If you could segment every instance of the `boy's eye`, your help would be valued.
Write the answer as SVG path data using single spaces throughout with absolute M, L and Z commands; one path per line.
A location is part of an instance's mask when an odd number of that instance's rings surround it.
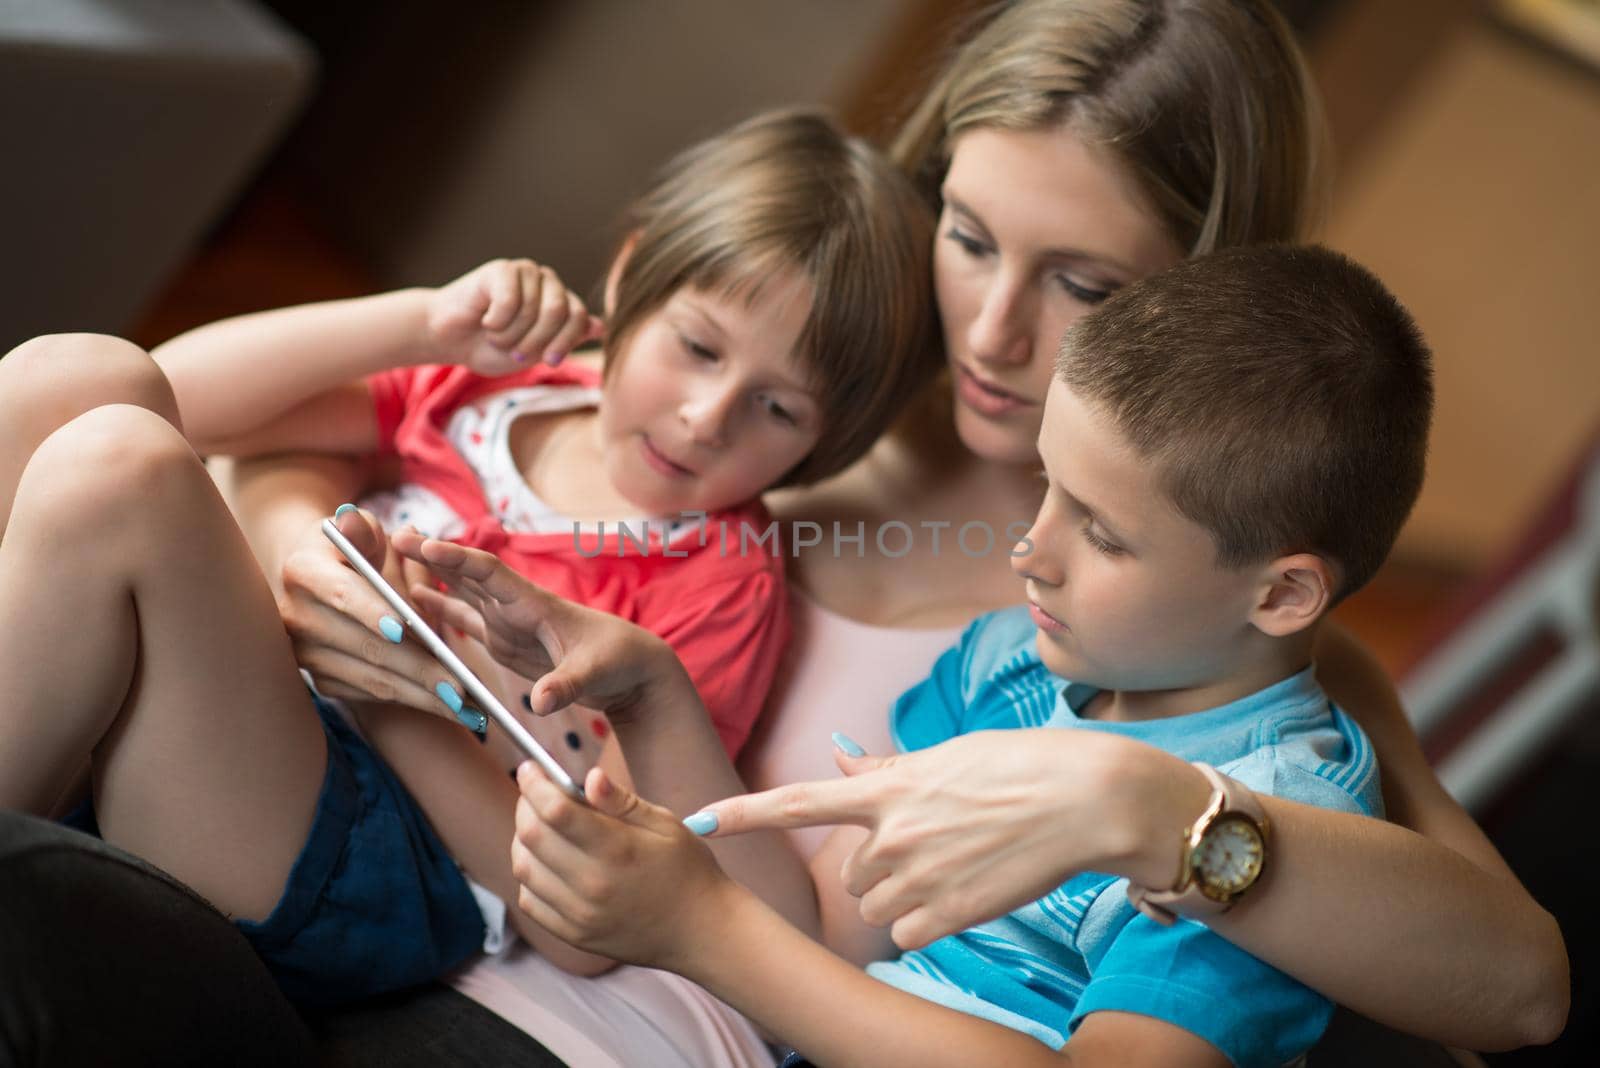
M 1086 304 L 1095 305 L 1105 301 L 1111 294 L 1110 290 L 1090 288 L 1075 282 L 1065 274 L 1058 274 L 1055 279 L 1065 291 L 1076 299 Z
M 1095 550 L 1104 554 L 1113 556 L 1122 554 L 1124 550 L 1119 546 L 1103 538 L 1094 531 L 1092 525 L 1083 526 L 1083 535 L 1088 542 Z
M 946 238 L 954 242 L 967 254 L 974 257 L 986 255 L 991 249 L 986 244 L 952 226 L 946 233 Z

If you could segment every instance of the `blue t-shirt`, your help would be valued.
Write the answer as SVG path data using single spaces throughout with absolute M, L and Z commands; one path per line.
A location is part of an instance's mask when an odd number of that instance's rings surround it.
M 1126 900 L 1127 880 L 1087 872 L 1076 876 L 1047 896 L 1006 916 L 868 968 L 869 974 L 913 994 L 1015 1028 L 1057 1048 L 1089 1012 L 1111 1009 L 1159 1018 L 1205 1038 L 1238 1065 L 1282 1065 L 1310 1047 L 1325 1029 L 1333 1007 L 1326 999 L 1191 920 L 1167 928 L 1138 913 Z M 1034 627 L 1024 609 L 981 616 L 939 660 L 929 678 L 899 698 L 890 715 L 896 745 L 905 752 L 978 730 L 1036 728 L 1100 730 L 1132 737 L 1189 760 L 1209 763 L 1258 792 L 1349 812 L 1381 815 L 1380 787 L 1373 748 L 1354 722 L 1331 705 L 1308 669 L 1234 703 L 1190 715 L 1140 722 L 1085 721 L 1077 713 L 1097 691 L 1052 675 L 1036 653 Z

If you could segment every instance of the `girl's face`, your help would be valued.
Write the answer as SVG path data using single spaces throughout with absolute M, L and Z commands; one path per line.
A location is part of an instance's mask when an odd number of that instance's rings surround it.
M 606 382 L 599 420 L 607 476 L 618 493 L 651 514 L 717 510 L 750 501 L 775 483 L 810 452 L 820 437 L 821 413 L 804 373 L 797 345 L 811 308 L 812 288 L 798 272 L 788 271 L 768 277 L 755 297 L 683 287 L 640 323 L 625 340 Z
M 954 385 L 956 429 L 966 447 L 985 461 L 1034 465 L 1044 403 L 1059 343 L 1066 328 L 1118 288 L 1175 263 L 1184 256 L 1113 161 L 1063 128 L 1021 132 L 981 127 L 960 135 L 953 144 L 934 254 L 935 285 Z

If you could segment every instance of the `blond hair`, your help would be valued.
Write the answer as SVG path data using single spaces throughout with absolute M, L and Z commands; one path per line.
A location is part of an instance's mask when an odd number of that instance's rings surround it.
M 1191 256 L 1252 243 L 1301 240 L 1308 234 L 1322 198 L 1318 161 L 1323 140 L 1319 101 L 1291 32 L 1267 0 L 1020 0 L 998 10 L 958 52 L 903 126 L 891 152 L 935 205 L 954 140 L 967 130 L 989 126 L 1020 131 L 1060 126 L 1113 156 L 1136 183 L 1169 233 Z
M 823 417 L 819 444 L 778 485 L 809 483 L 841 470 L 867 451 L 927 375 L 935 321 L 929 282 L 933 216 L 910 183 L 889 160 L 861 140 L 845 136 L 829 118 L 811 111 L 780 111 L 759 116 L 686 151 L 671 161 L 629 215 L 631 249 L 618 278 L 609 327 L 606 368 L 642 320 L 685 286 L 754 298 L 767 278 L 787 270 L 797 271 L 812 287 L 812 306 L 798 342 L 804 370 Z

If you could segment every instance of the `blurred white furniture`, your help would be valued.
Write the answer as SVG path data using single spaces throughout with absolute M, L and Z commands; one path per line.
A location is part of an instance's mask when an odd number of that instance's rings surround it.
M 1485 580 L 1462 619 L 1403 680 L 1402 697 L 1425 744 L 1449 736 L 1437 768 L 1444 785 L 1468 810 L 1482 810 L 1555 739 L 1563 727 L 1600 706 L 1600 438 L 1598 434 L 1583 452 L 1572 473 L 1502 566 Z

